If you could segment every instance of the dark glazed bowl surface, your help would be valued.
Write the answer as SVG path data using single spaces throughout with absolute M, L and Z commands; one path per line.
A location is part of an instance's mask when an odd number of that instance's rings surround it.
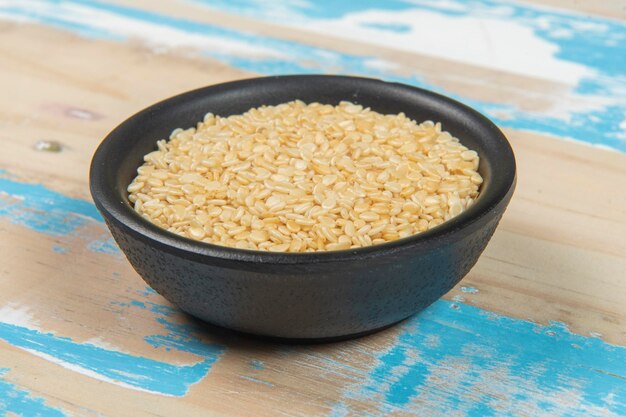
M 90 174 L 90 185 L 93 198 L 118 244 L 134 268 L 150 286 L 184 311 L 216 325 L 254 334 L 294 339 L 329 339 L 367 333 L 403 319 L 425 308 L 448 291 L 468 273 L 488 243 L 513 193 L 516 179 L 516 165 L 511 147 L 499 129 L 486 118 L 470 108 L 438 94 L 405 85 L 364 78 L 316 75 L 312 76 L 281 76 L 244 80 L 202 88 L 167 99 L 136 114 L 114 129 L 103 141 L 93 157 Z M 242 113 L 253 107 L 283 103 L 294 99 L 331 104 L 346 100 L 361 104 L 381 113 L 403 113 L 418 121 L 430 120 L 442 122 L 442 126 L 481 156 L 480 172 L 484 179 L 479 198 L 470 208 L 457 217 L 421 234 L 381 245 L 342 251 L 295 254 L 241 250 L 194 241 L 160 229 L 134 212 L 128 200 L 126 190 L 145 154 L 156 149 L 156 140 L 167 138 L 174 128 L 195 126 L 208 111 L 223 116 Z

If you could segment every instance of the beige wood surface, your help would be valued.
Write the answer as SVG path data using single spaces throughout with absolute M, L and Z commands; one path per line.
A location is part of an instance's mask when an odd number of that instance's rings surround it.
M 537 133 L 504 128 L 514 148 L 519 168 L 518 189 L 493 239 L 473 271 L 444 298 L 516 320 L 540 323 L 561 322 L 579 337 L 598 336 L 607 345 L 626 345 L 626 154 Z M 41 184 L 51 192 L 71 198 L 89 201 L 87 174 L 91 155 L 104 135 L 129 115 L 160 99 L 192 88 L 256 75 L 182 49 L 159 54 L 139 40 L 116 42 L 88 38 L 47 26 L 0 20 L 0 167 L 3 176 L 18 184 Z M 223 346 L 225 350 L 206 376 L 190 387 L 185 396 L 159 395 L 119 384 L 0 339 L 0 367 L 9 369 L 5 379 L 36 397 L 43 397 L 47 405 L 73 415 L 188 416 L 345 415 L 429 415 L 419 403 L 380 409 L 386 400 L 356 393 L 355 387 L 368 378 L 384 352 L 392 348 L 407 327 L 398 326 L 368 337 L 344 343 L 313 346 L 285 346 L 209 329 L 195 335 L 202 343 Z M 7 322 L 70 338 L 77 344 L 92 344 L 165 363 L 197 364 L 199 356 L 191 351 L 156 349 L 146 343 L 146 336 L 167 334 L 154 311 L 129 305 L 146 287 L 120 253 L 90 250 L 90 243 L 109 238 L 103 222 L 86 221 L 69 234 L 46 234 L 24 225 L 18 217 L 0 216 L 0 306 Z M 565 101 L 573 94 L 566 85 L 459 64 L 452 66 L 444 60 L 409 54 L 328 36 L 310 37 L 305 30 L 298 31 L 222 12 L 200 12 L 197 5 L 161 4 L 144 1 L 122 3 L 205 22 L 354 53 L 364 51 L 399 62 L 399 71 L 417 72 L 431 82 L 465 97 L 503 102 L 540 110 L 554 107 L 555 94 Z M 494 393 L 478 386 L 467 390 L 451 377 L 428 386 L 472 401 L 481 389 L 497 398 L 505 396 L 508 381 L 500 381 L 503 390 Z M 583 5 L 576 2 L 554 1 L 553 5 L 623 18 L 623 2 Z M 33 146 L 39 140 L 57 140 L 64 146 L 60 153 L 39 152 Z M 167 318 L 171 323 L 201 326 L 192 319 L 176 312 Z M 533 415 L 534 402 L 521 403 L 515 415 Z M 142 302 L 169 305 L 158 295 L 146 294 Z M 576 410 L 576 397 L 571 404 L 558 400 L 564 410 Z M 617 393 L 624 389 L 623 375 L 615 378 Z M 14 196 L 0 194 L 0 201 L 18 203 Z M 480 80 L 492 77 L 487 89 Z M 507 397 L 499 400 L 513 407 Z

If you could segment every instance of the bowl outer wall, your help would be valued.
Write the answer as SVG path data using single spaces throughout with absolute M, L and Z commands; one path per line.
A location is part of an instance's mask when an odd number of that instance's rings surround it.
M 92 163 L 90 183 L 93 197 L 118 243 L 138 273 L 160 293 L 186 311 L 213 323 L 250 332 L 285 337 L 332 337 L 365 331 L 399 320 L 428 305 L 446 292 L 468 272 L 486 245 L 511 197 L 515 184 L 515 162 L 511 148 L 498 128 L 475 111 L 446 97 L 408 86 L 363 78 L 332 76 L 283 76 L 238 81 L 200 89 L 165 100 L 133 116 L 110 133 L 97 150 Z M 279 104 L 296 98 L 308 102 L 316 101 L 333 104 L 349 99 L 383 113 L 404 113 L 413 119 L 442 121 L 443 127 L 481 155 L 481 173 L 485 179 L 480 197 L 473 206 L 459 216 L 430 231 L 383 245 L 345 251 L 299 254 L 281 254 L 233 249 L 192 241 L 162 230 L 134 213 L 127 199 L 126 190 L 145 154 L 155 149 L 155 139 L 168 137 L 173 127 L 191 127 L 209 111 L 221 115 L 237 114 L 262 104 Z

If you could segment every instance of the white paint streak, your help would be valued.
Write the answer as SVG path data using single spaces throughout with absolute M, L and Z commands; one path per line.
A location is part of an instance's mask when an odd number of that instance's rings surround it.
M 90 112 L 85 110 L 79 109 L 69 109 L 68 111 L 68 115 L 69 115 L 76 118 L 84 120 L 92 120 L 93 118 L 93 113 Z
M 395 63 L 386 60 L 378 59 L 368 59 L 363 63 L 369 68 L 378 71 L 385 72 L 389 71 L 390 72 L 396 71 L 400 66 Z
M 33 21 L 32 20 L 22 16 L 16 16 L 12 14 L 6 13 L 0 11 L 0 20 L 8 20 L 12 21 L 16 23 L 30 23 Z M 3 1 L 0 1 L 0 7 L 3 3 Z
M 288 21 L 293 18 L 293 10 L 300 9 L 305 11 L 310 7 L 310 2 L 307 0 L 284 0 L 278 1 L 256 0 L 250 0 L 249 3 L 252 9 L 257 9 L 265 15 L 271 16 L 278 21 Z
M 608 106 L 626 101 L 619 97 L 588 95 L 582 95 L 570 92 L 563 92 L 550 101 L 551 107 L 542 112 L 536 112 L 540 115 L 547 115 L 568 122 L 572 121 L 572 115 L 579 112 L 586 112 L 605 109 Z
M 224 54 L 254 58 L 285 58 L 284 54 L 269 48 L 257 45 L 253 45 L 246 42 L 216 35 L 214 36 L 176 28 L 127 17 L 85 6 L 68 3 L 51 3 L 35 0 L 24 1 L 31 12 L 55 17 L 61 20 L 86 26 L 93 30 L 101 30 L 123 38 L 137 38 L 147 41 L 149 46 L 161 52 L 166 48 L 171 49 L 183 47 L 192 48 L 200 50 L 210 50 L 215 54 Z M 10 18 L 16 20 L 12 14 Z
M 8 193 L 8 192 L 1 190 L 0 191 L 0 197 L 8 197 L 14 199 L 14 200 L 23 201 L 25 200 L 25 197 L 21 195 L 11 194 Z
M 622 131 L 619 137 L 624 140 L 626 140 L 626 114 L 624 114 L 624 119 L 619 125 L 620 129 L 622 129 Z
M 557 59 L 558 46 L 542 39 L 534 33 L 533 29 L 511 20 L 472 16 L 462 16 L 444 15 L 424 10 L 413 9 L 398 11 L 369 10 L 348 14 L 339 19 L 306 20 L 306 28 L 313 31 L 370 43 L 399 50 L 422 54 L 521 75 L 572 85 L 577 85 L 582 78 L 594 75 L 591 70 L 581 65 Z M 401 25 L 410 28 L 405 33 L 369 26 L 369 25 Z M 301 26 L 303 22 L 295 22 L 291 20 L 286 24 Z
M 35 330 L 40 330 L 39 323 L 36 319 L 35 321 L 33 314 L 28 306 L 20 305 L 16 303 L 10 303 L 0 308 L 0 322 L 17 326 L 24 327 Z
M 465 357 L 449 357 L 444 363 L 432 365 L 426 382 L 427 386 L 445 386 L 449 389 L 426 389 L 418 390 L 414 398 L 402 411 L 407 414 L 423 415 L 427 409 L 431 415 L 466 416 L 475 404 L 489 402 L 487 399 L 511 398 L 511 401 L 491 402 L 490 408 L 497 410 L 499 415 L 525 415 L 543 417 L 567 415 L 619 417 L 618 415 L 602 407 L 597 406 L 584 400 L 584 393 L 580 386 L 580 382 L 570 377 L 562 376 L 560 382 L 569 388 L 548 392 L 536 381 L 547 371 L 540 364 L 521 375 L 511 371 L 511 363 L 498 359 L 498 352 L 484 346 L 469 344 L 464 351 L 464 355 L 477 355 L 488 358 L 493 358 L 493 363 L 478 372 Z M 455 409 L 450 409 L 449 397 L 463 398 L 464 400 L 455 405 Z M 543 405 L 547 403 L 555 405 L 547 411 Z M 394 409 L 386 411 L 398 411 Z
M 66 369 L 86 376 L 97 380 L 113 384 L 121 387 L 138 391 L 170 397 L 174 397 L 174 396 L 160 392 L 151 391 L 116 380 L 102 375 L 96 372 L 78 365 L 69 363 L 51 355 L 30 349 L 22 348 L 23 350 L 28 352 L 33 355 L 60 366 Z M 142 375 L 136 375 L 126 374 L 126 376 L 131 376 L 140 380 L 144 378 Z
M 409 0 L 406 2 L 418 5 L 423 5 L 427 6 L 436 7 L 441 10 L 444 10 L 456 12 L 462 12 L 467 10 L 467 6 L 462 4 L 457 1 L 449 0 Z
M 109 350 L 112 350 L 124 353 L 126 353 L 118 347 L 104 340 L 99 337 L 94 337 L 89 339 L 88 339 L 83 343 L 89 344 Z

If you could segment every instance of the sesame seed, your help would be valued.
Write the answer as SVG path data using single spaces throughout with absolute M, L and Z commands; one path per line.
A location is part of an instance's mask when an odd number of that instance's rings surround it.
M 483 178 L 478 172 L 480 159 L 476 151 L 469 149 L 435 122 L 427 121 L 418 124 L 403 114 L 384 115 L 347 101 L 335 106 L 294 101 L 275 106 L 263 106 L 239 115 L 223 117 L 208 113 L 196 128 L 174 130 L 168 139 L 155 142 L 155 150 L 144 156 L 144 164 L 137 169 L 137 175 L 127 188 L 129 200 L 136 212 L 160 227 L 191 239 L 243 249 L 282 252 L 301 252 L 342 250 L 380 244 L 423 232 L 459 215 L 476 201 Z

